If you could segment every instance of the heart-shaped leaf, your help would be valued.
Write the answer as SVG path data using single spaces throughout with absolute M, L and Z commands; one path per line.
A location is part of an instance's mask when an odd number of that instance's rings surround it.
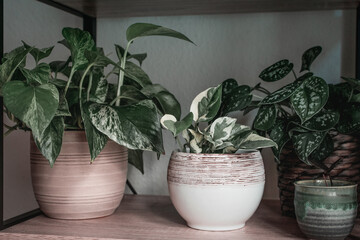
M 218 112 L 221 105 L 222 89 L 222 85 L 218 85 L 220 86 L 209 88 L 197 95 L 192 102 L 190 109 L 190 112 L 192 112 L 194 117 L 194 121 L 197 122 L 204 122 L 212 120 L 216 115 Z
M 54 47 L 54 46 L 46 48 L 39 49 L 34 47 L 32 47 L 27 44 L 23 41 L 22 42 L 23 44 L 26 49 L 31 49 L 30 53 L 33 57 L 36 63 L 37 63 L 41 60 L 49 56 L 51 53 Z
M 77 28 L 71 28 L 67 27 L 62 29 L 62 34 L 65 39 L 67 43 L 71 53 L 72 63 L 72 67 L 73 71 L 77 70 L 82 69 L 88 64 L 88 60 L 85 56 L 85 52 L 88 51 L 96 51 L 95 44 L 93 39 L 89 32 L 84 31 Z
M 272 150 L 274 154 L 275 159 L 279 164 L 280 160 L 280 155 L 282 150 L 285 145 L 290 139 L 289 135 L 286 128 L 286 122 L 284 121 L 280 121 L 275 124 L 270 133 L 270 138 L 277 144 L 278 148 L 274 148 L 273 146 Z
M 312 132 L 298 133 L 294 133 L 291 138 L 295 149 L 295 151 L 300 160 L 309 165 L 311 165 L 311 163 L 308 158 L 313 151 L 317 148 L 319 147 L 327 133 L 328 132 L 324 131 L 322 132 Z
M 5 84 L 3 90 L 4 104 L 9 111 L 17 118 L 24 122 L 32 131 L 34 136 L 37 137 L 41 136 L 44 131 L 48 126 L 53 118 L 58 108 L 59 100 L 59 92 L 53 84 L 45 84 L 37 86 L 30 86 L 20 81 L 12 81 Z
M 349 103 L 348 105 L 344 106 L 340 115 L 340 119 L 338 124 L 336 128 L 340 132 L 344 134 L 351 134 L 360 131 L 360 105 L 355 103 Z
M 251 90 L 250 86 L 245 85 L 241 85 L 232 89 L 231 91 L 224 96 L 223 94 L 222 99 L 222 114 L 224 115 L 231 112 L 235 111 L 242 110 L 249 105 L 250 105 L 252 99 L 252 95 L 250 94 Z
M 70 114 L 68 103 L 63 93 L 63 91 L 60 91 L 59 96 L 59 105 L 57 110 L 55 116 L 67 116 L 71 117 L 71 112 Z
M 164 152 L 162 142 L 162 134 L 156 106 L 151 100 L 144 100 L 134 105 L 116 107 L 98 104 L 95 103 L 90 105 L 89 109 L 91 122 L 98 130 L 106 135 L 111 139 L 119 144 L 132 149 L 136 149 L 154 151 L 162 153 Z
M 142 87 L 144 87 L 147 85 L 153 84 L 152 83 L 148 75 L 137 65 L 129 61 L 126 64 L 125 71 L 126 69 L 125 76 L 125 77 L 133 81 L 134 81 Z
M 2 88 L 4 83 L 10 81 L 16 69 L 20 66 L 25 65 L 26 57 L 26 55 L 32 50 L 30 49 L 26 49 L 23 47 L 18 47 L 10 52 L 4 56 L 3 61 L 3 62 L 0 66 L 0 88 Z
M 62 141 L 64 130 L 65 125 L 64 124 L 64 119 L 61 117 L 54 117 L 47 128 L 45 130 L 41 136 L 37 137 L 33 136 L 36 144 L 38 148 L 42 154 L 49 162 L 52 168 L 61 150 L 62 145 Z
M 322 131 L 329 130 L 334 127 L 338 123 L 340 116 L 341 115 L 337 112 L 328 110 L 323 110 L 307 121 L 302 124 L 302 127 L 314 131 Z
M 128 42 L 132 41 L 136 38 L 148 36 L 165 36 L 172 37 L 184 40 L 193 43 L 190 39 L 183 34 L 174 30 L 160 26 L 152 24 L 146 23 L 136 23 L 130 26 L 129 26 L 127 30 L 126 35 Z
M 228 79 L 222 82 L 222 93 L 223 97 L 227 95 L 229 93 L 235 88 L 239 85 L 238 84 L 236 80 L 234 79 Z
M 290 73 L 293 68 L 293 64 L 289 62 L 290 61 L 285 59 L 279 61 L 263 70 L 260 74 L 259 77 L 264 81 L 268 82 L 272 82 L 277 81 L 283 78 Z
M 304 82 L 301 86 L 296 89 L 294 94 L 291 97 L 291 102 L 294 109 L 297 114 L 300 118 L 303 123 L 308 120 L 316 114 L 323 108 L 327 101 L 329 96 L 329 91 L 327 83 L 322 79 L 318 77 L 312 76 Z
M 47 84 L 50 78 L 50 67 L 48 64 L 44 63 L 41 63 L 34 68 L 35 69 L 29 70 L 24 68 L 20 68 L 20 69 L 22 73 L 25 77 L 27 81 L 28 84 Z
M 269 95 L 264 98 L 260 103 L 260 105 L 273 104 L 281 102 L 287 99 L 292 96 L 295 92 L 295 91 L 302 83 L 302 81 L 296 81 L 294 82 L 289 84 L 283 87 Z
M 255 118 L 254 123 L 254 128 L 259 130 L 266 131 L 273 127 L 273 126 L 275 123 L 277 116 L 277 109 L 275 105 L 264 105 L 260 107 L 258 112 Z
M 301 72 L 305 70 L 306 70 L 310 71 L 310 67 L 313 62 L 321 52 L 322 50 L 323 49 L 319 46 L 315 46 L 305 51 L 302 56 L 302 63 Z
M 173 133 L 174 136 L 176 136 L 182 132 L 190 127 L 192 123 L 193 119 L 193 115 L 191 112 L 183 118 L 181 121 L 177 121 L 176 117 L 170 114 L 165 114 L 161 119 L 161 123 L 163 127 L 169 130 Z
M 332 137 L 328 134 L 326 134 L 326 135 L 321 143 L 311 154 L 308 159 L 312 164 L 313 165 L 319 167 L 325 171 L 329 168 L 323 163 L 325 159 L 333 153 L 334 149 L 334 143 Z

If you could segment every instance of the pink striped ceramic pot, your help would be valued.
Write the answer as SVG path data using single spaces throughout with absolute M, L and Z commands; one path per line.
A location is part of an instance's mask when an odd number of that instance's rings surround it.
M 198 154 L 178 152 L 173 152 L 169 163 L 168 172 L 168 182 L 170 197 L 173 204 L 179 213 L 186 221 L 189 227 L 196 229 L 214 231 L 221 231 L 232 230 L 244 227 L 246 222 L 253 214 L 256 210 L 261 200 L 263 193 L 265 180 L 264 167 L 261 155 L 259 151 L 249 151 L 239 154 Z
M 82 219 L 95 218 L 109 215 L 113 213 L 119 205 L 123 197 L 126 182 L 127 168 L 127 148 L 121 146 L 110 140 L 94 162 L 90 165 L 90 155 L 85 134 L 83 131 L 67 131 L 64 133 L 62 149 L 52 169 L 48 162 L 41 154 L 33 140 L 31 140 L 31 164 L 32 182 L 35 196 L 40 207 L 44 214 L 52 218 L 63 219 Z

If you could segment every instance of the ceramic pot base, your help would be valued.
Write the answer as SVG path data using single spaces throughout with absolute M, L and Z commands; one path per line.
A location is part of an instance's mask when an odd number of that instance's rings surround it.
M 198 225 L 194 225 L 190 223 L 187 223 L 187 225 L 191 228 L 199 230 L 208 231 L 231 231 L 243 228 L 244 226 L 245 228 L 245 222 L 244 224 L 229 226 L 222 226 L 224 227 L 219 226 L 213 227 L 215 226 Z

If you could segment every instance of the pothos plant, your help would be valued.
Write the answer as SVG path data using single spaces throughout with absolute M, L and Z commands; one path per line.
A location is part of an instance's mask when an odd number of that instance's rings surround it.
M 174 115 L 166 114 L 161 118 L 161 123 L 163 127 L 171 131 L 179 142 L 180 151 L 195 153 L 234 153 L 242 149 L 256 149 L 270 147 L 277 147 L 276 143 L 271 140 L 264 137 L 260 136 L 248 127 L 236 123 L 237 119 L 221 115 L 224 109 L 234 109 L 236 104 L 238 108 L 242 100 L 234 98 L 233 105 L 229 106 L 226 99 L 231 96 L 229 91 L 230 89 L 228 85 L 220 85 L 218 86 L 209 88 L 196 96 L 191 105 L 190 109 L 190 113 L 185 116 L 181 121 L 177 121 L 177 119 Z M 181 132 L 185 142 L 183 146 L 178 136 Z
M 185 35 L 171 29 L 156 25 L 144 23 L 137 23 L 130 26 L 126 32 L 127 44 L 125 48 L 115 44 L 115 50 L 119 61 L 113 61 L 106 56 L 101 48 L 97 48 L 89 32 L 74 28 L 64 28 L 62 34 L 64 38 L 60 43 L 70 50 L 70 57 L 66 60 L 47 63 L 42 60 L 51 54 L 53 47 L 38 49 L 23 42 L 23 46 L 18 47 L 5 55 L 0 66 L 0 87 L 4 102 L 4 110 L 10 119 L 14 121 L 14 126 L 4 125 L 8 129 L 7 134 L 16 129 L 31 130 L 36 145 L 52 166 L 60 152 L 64 130 L 85 130 L 92 161 L 97 157 L 109 139 L 128 148 L 129 152 L 129 161 L 143 173 L 142 150 L 148 150 L 163 153 L 163 149 L 161 127 L 159 119 L 162 114 L 171 114 L 178 118 L 181 114 L 180 105 L 174 96 L 161 85 L 152 83 L 149 77 L 140 67 L 147 56 L 145 53 L 137 54 L 130 54 L 129 50 L 130 46 L 137 38 L 149 36 L 168 36 L 191 42 Z M 31 69 L 27 68 L 26 60 L 28 53 L 35 59 L 35 67 Z M 114 84 L 107 81 L 111 75 L 115 75 L 118 83 Z M 111 71 L 105 75 L 105 70 L 108 66 L 113 67 Z
M 298 77 L 294 70 L 293 63 L 286 59 L 277 62 L 262 71 L 259 76 L 264 82 L 274 82 L 284 78 L 290 73 L 293 73 L 294 81 L 271 93 L 259 84 L 252 88 L 249 94 L 253 100 L 243 102 L 247 106 L 243 108 L 245 114 L 254 109 L 259 109 L 253 123 L 253 128 L 262 135 L 268 135 L 273 141 L 277 143 L 278 148 L 272 148 L 277 161 L 279 161 L 280 154 L 286 143 L 291 144 L 300 160 L 309 165 L 313 165 L 323 169 L 326 175 L 336 166 L 337 162 L 330 166 L 326 166 L 323 162 L 334 150 L 334 144 L 330 132 L 334 130 L 346 134 L 352 134 L 360 131 L 360 80 L 349 78 L 342 78 L 346 81 L 338 84 L 327 84 L 325 80 L 315 75 L 309 70 L 313 62 L 321 52 L 322 48 L 318 45 L 305 51 L 302 57 L 302 63 L 300 71 L 301 75 Z M 254 94 L 256 91 L 265 94 L 264 98 L 260 97 Z M 242 87 L 250 89 L 249 85 Z M 226 80 L 230 82 L 235 80 Z

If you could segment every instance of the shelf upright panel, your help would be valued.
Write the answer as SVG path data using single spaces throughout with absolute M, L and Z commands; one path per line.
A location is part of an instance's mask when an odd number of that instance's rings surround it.
M 356 17 L 356 78 L 359 79 L 360 79 L 360 4 L 357 8 Z
M 0 182 L 1 180 L 0 189 L 0 230 L 2 230 L 27 220 L 36 216 L 42 212 L 38 209 L 36 209 L 14 217 L 10 219 L 4 220 L 4 162 L 3 147 L 4 143 L 3 132 L 3 110 L 0 113 L 0 125 L 1 123 L 0 132 Z M 83 18 L 83 29 L 89 31 L 96 42 L 96 18 L 89 16 L 71 8 L 58 3 L 54 2 L 50 0 L 37 0 L 39 1 L 69 13 Z M 0 59 L 2 59 L 4 51 L 4 0 L 0 0 L 0 19 L 1 23 L 0 32 Z M 0 95 L 0 106 L 4 107 L 3 106 L 3 99 Z

